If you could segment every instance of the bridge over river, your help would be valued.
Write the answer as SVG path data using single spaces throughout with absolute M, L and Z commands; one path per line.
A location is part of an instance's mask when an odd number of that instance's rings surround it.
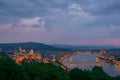
M 98 55 L 96 54 L 85 53 L 81 54 L 75 55 L 68 57 L 67 57 L 61 62 L 66 66 L 67 66 L 68 69 L 72 69 L 77 67 L 81 69 L 91 69 L 95 66 L 99 66 L 103 67 L 104 71 L 109 74 L 109 75 L 114 76 L 120 75 L 120 66 L 119 65 L 109 64 L 111 63 L 106 63 L 105 60 L 99 59 L 99 62 L 96 63 L 96 59 Z

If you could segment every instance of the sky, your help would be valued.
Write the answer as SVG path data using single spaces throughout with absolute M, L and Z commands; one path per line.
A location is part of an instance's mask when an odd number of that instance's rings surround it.
M 82 45 L 97 45 L 95 44 L 104 45 L 120 45 L 120 0 L 0 0 L 0 43 L 5 43 L 26 42 L 37 42 L 51 44 L 63 44 Z

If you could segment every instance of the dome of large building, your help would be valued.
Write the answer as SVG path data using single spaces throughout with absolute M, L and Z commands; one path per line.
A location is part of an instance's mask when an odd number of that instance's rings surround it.
M 34 54 L 34 50 L 32 48 L 29 53 L 29 54 L 33 55 L 31 54 Z

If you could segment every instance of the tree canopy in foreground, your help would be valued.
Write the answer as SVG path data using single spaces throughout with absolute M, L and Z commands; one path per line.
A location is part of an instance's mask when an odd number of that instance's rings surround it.
M 69 71 L 66 71 L 61 68 L 61 67 L 53 65 L 52 63 L 46 63 L 48 64 L 40 63 L 23 63 L 20 65 L 21 64 L 16 64 L 13 60 L 6 58 L 0 58 L 0 80 L 120 80 L 120 76 L 114 77 L 112 77 L 107 74 L 103 71 L 102 67 L 98 67 L 96 66 L 91 70 L 83 70 L 76 68 Z

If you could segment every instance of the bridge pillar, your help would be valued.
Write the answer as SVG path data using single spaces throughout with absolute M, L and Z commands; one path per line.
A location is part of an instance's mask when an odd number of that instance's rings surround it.
M 71 65 L 73 62 L 72 58 L 70 56 L 69 61 Z
M 98 62 L 99 64 L 99 58 L 97 56 L 95 60 L 97 64 Z

